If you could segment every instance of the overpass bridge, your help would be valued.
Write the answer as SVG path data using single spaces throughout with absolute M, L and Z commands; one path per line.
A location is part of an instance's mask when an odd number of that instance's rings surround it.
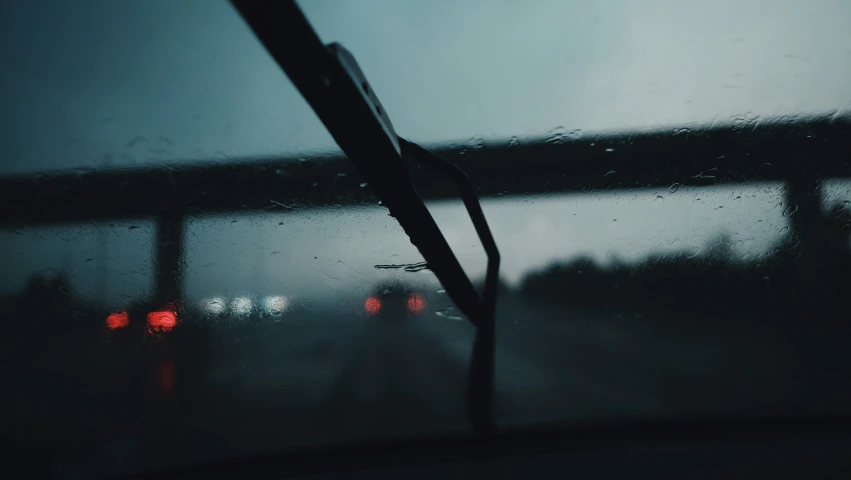
M 710 128 L 615 134 L 559 141 L 485 143 L 480 146 L 460 146 L 432 149 L 466 171 L 481 198 L 642 188 L 760 182 L 784 182 L 786 202 L 795 214 L 790 217 L 790 230 L 801 237 L 819 221 L 821 205 L 820 184 L 826 178 L 851 177 L 851 118 L 826 117 L 792 122 L 780 118 L 753 125 L 729 125 Z M 291 211 L 378 202 L 369 189 L 360 187 L 363 179 L 348 159 L 342 156 L 317 156 L 307 159 L 266 157 L 234 158 L 227 163 L 173 162 L 166 166 L 139 168 L 86 169 L 0 177 L 0 228 L 108 221 L 123 219 L 152 219 L 156 225 L 156 299 L 161 302 L 182 298 L 182 263 L 185 222 L 189 217 L 269 211 Z M 423 200 L 452 199 L 458 195 L 453 184 L 425 166 L 410 163 L 409 172 Z

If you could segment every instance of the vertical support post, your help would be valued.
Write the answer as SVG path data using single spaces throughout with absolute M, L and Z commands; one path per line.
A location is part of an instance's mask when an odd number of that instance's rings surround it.
M 161 307 L 169 304 L 177 305 L 181 302 L 183 293 L 182 288 L 184 261 L 184 215 L 166 215 L 158 218 L 156 224 L 156 280 L 155 303 Z
M 790 231 L 794 238 L 801 242 L 800 246 L 806 249 L 817 240 L 818 225 L 822 216 L 821 209 L 821 191 L 819 178 L 812 174 L 790 176 L 786 183 L 785 207 L 784 214 L 788 216 Z
M 107 235 L 100 226 L 97 226 L 98 244 L 96 279 L 96 292 L 97 298 L 103 308 L 111 308 L 107 299 L 107 289 L 106 280 L 108 268 L 108 239 Z
M 828 272 L 836 259 L 831 257 L 827 250 L 830 244 L 830 239 L 826 238 L 826 232 L 822 225 L 823 215 L 821 209 L 821 192 L 820 181 L 817 176 L 808 172 L 790 176 L 787 182 L 784 214 L 788 216 L 789 226 L 792 242 L 793 265 L 789 265 L 794 271 L 797 303 L 794 315 L 819 316 L 822 309 L 827 308 L 829 280 Z

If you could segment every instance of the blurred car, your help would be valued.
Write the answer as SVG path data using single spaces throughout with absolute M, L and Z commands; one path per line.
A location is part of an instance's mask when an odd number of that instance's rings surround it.
M 150 308 L 150 306 L 140 302 L 132 304 L 128 308 L 112 310 L 105 316 L 104 327 L 114 336 L 123 335 L 137 337 L 144 335 L 162 335 L 171 332 L 178 324 L 178 310 L 168 305 L 162 308 Z
M 364 301 L 364 310 L 368 316 L 383 317 L 397 317 L 418 316 L 423 314 L 427 311 L 428 303 L 424 293 L 412 287 L 399 282 L 392 282 L 379 285 Z

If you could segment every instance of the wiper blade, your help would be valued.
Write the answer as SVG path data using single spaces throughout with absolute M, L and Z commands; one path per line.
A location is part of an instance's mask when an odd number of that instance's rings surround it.
M 477 328 L 470 369 L 470 388 L 468 394 L 468 413 L 476 431 L 489 432 L 493 427 L 490 410 L 493 388 L 494 319 L 499 263 L 499 253 L 469 179 L 460 169 L 415 144 L 397 136 L 387 114 L 351 53 L 339 44 L 324 45 L 294 1 L 231 0 L 234 5 L 268 51 L 314 110 L 336 142 L 403 228 L 455 304 Z M 455 181 L 488 256 L 487 276 L 483 293 L 480 297 L 412 183 L 402 157 L 408 157 L 439 169 Z

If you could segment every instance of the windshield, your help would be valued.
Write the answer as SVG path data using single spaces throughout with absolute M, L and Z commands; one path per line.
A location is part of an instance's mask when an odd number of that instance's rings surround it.
M 46 468 L 50 475 L 98 477 L 145 472 L 295 448 L 470 431 L 464 404 L 475 327 L 465 320 L 406 234 L 340 150 L 315 114 L 227 1 L 64 2 L 42 0 L 1 3 L 0 152 L 0 308 L 4 312 L 3 375 L 7 383 L 0 439 L 22 473 Z M 690 4 L 623 0 L 616 2 L 300 2 L 304 12 L 324 42 L 338 41 L 354 53 L 399 134 L 436 151 L 468 172 L 502 256 L 498 302 L 494 416 L 498 427 L 615 423 L 641 420 L 849 413 L 851 365 L 844 344 L 851 308 L 843 293 L 851 284 L 851 184 L 848 180 L 851 38 L 845 29 L 851 6 L 845 1 Z M 411 165 L 411 178 L 469 277 L 481 285 L 487 257 L 457 194 L 427 169 Z

